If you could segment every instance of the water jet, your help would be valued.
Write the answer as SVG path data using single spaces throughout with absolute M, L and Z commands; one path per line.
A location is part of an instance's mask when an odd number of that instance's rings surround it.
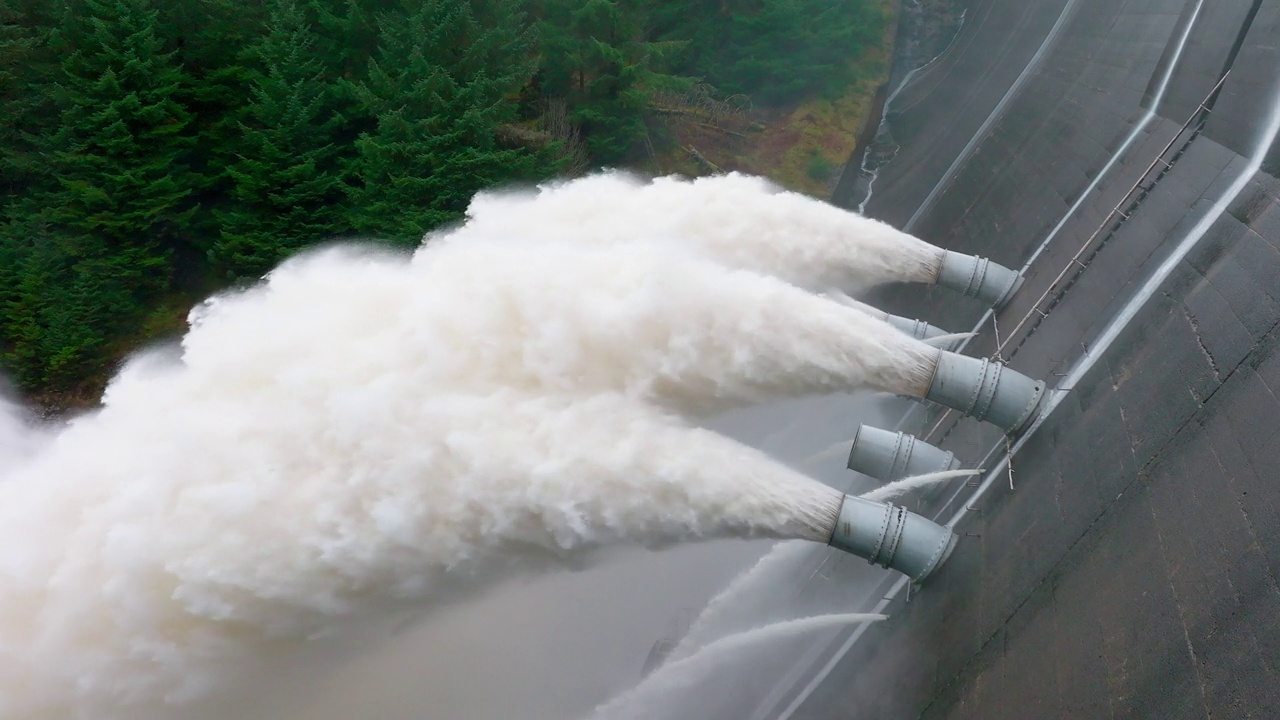
M 919 340 L 926 341 L 933 338 L 951 334 L 949 331 L 932 325 L 922 320 L 885 313 L 883 320 L 900 331 Z

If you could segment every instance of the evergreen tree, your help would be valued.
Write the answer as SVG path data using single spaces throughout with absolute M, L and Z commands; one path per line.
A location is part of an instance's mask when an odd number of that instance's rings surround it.
M 627 158 L 643 141 L 648 132 L 644 117 L 654 93 L 687 87 L 691 80 L 665 72 L 671 60 L 684 46 L 683 41 L 651 42 L 646 40 L 646 17 L 639 4 L 631 0 L 547 0 L 542 7 L 543 18 L 539 26 L 542 41 L 540 74 L 544 91 L 551 95 L 566 97 L 573 106 L 573 119 L 582 126 L 591 155 L 606 163 L 614 163 Z
M 733 50 L 723 83 L 730 91 L 750 91 L 764 101 L 787 101 L 810 92 L 832 91 L 851 81 L 852 60 L 858 49 L 873 41 L 880 24 L 878 6 L 866 0 L 843 3 L 830 3 L 823 0 L 762 0 L 757 12 L 735 16 L 731 41 L 725 45 Z
M 0 218 L 4 217 L 4 208 L 11 200 L 28 192 L 44 176 L 42 163 L 38 162 L 31 138 L 49 123 L 47 81 L 53 67 L 47 42 L 54 19 L 37 4 L 15 0 L 0 0 Z
M 403 15 L 405 11 L 398 0 L 306 0 L 302 8 L 319 30 L 317 53 L 334 76 L 353 81 L 363 77 L 377 51 L 379 38 L 378 19 L 380 15 Z
M 191 198 L 201 208 L 189 221 L 191 242 L 175 249 L 175 266 L 183 269 L 203 266 L 211 241 L 218 233 L 215 212 L 230 193 L 231 179 L 222 171 L 228 162 L 229 148 L 235 145 L 240 130 L 237 120 L 249 94 L 251 72 L 241 60 L 244 49 L 259 40 L 265 31 L 265 12 L 262 0 L 176 0 L 156 4 L 160 12 L 158 31 L 168 46 L 180 49 L 177 57 L 183 68 L 182 84 L 173 97 L 190 113 L 191 121 L 185 132 L 195 143 L 188 157 L 193 181 Z
M 334 132 L 343 119 L 334 112 L 330 84 L 324 76 L 322 65 L 314 54 L 315 36 L 294 0 L 276 0 L 272 5 L 267 34 L 245 54 L 253 70 L 249 102 L 240 115 L 241 136 L 236 145 L 238 158 L 225 169 L 232 180 L 233 205 L 219 215 L 223 230 L 212 251 L 216 265 L 231 276 L 258 276 L 303 246 L 340 232 L 344 218 L 344 187 L 339 171 L 339 149 L 333 141 Z
M 334 141 L 341 145 L 353 147 L 360 135 L 376 128 L 376 112 L 363 102 L 356 88 L 367 80 L 371 62 L 377 53 L 379 38 L 378 17 L 385 17 L 390 22 L 399 22 L 407 13 L 399 0 L 302 0 L 300 7 L 316 32 L 315 54 L 323 64 L 325 75 L 333 83 L 329 90 L 334 108 L 341 120 L 333 129 Z
M 98 236 L 115 247 L 139 246 L 153 249 L 152 271 L 164 266 L 168 251 L 179 242 L 192 209 L 188 197 L 198 182 L 187 167 L 193 140 L 186 131 L 192 117 L 174 96 L 187 82 L 173 51 L 165 49 L 156 28 L 157 14 L 148 0 L 84 0 L 86 16 L 62 39 L 72 51 L 64 62 L 60 86 L 61 127 L 47 142 L 45 151 L 61 188 L 45 205 L 56 209 L 52 218 L 64 228 Z
M 473 194 L 481 189 L 538 171 L 538 158 L 527 150 L 500 147 L 496 128 L 516 118 L 515 96 L 532 75 L 531 42 L 516 0 L 422 0 L 407 15 L 385 14 L 380 17 L 381 43 L 367 80 L 356 87 L 361 100 L 376 112 L 377 127 L 361 136 L 352 173 L 358 181 L 351 191 L 355 229 L 406 243 L 416 243 L 426 231 L 460 217 Z
M 184 133 L 190 116 L 173 98 L 184 81 L 173 52 L 164 48 L 156 27 L 157 13 L 146 0 L 86 0 L 57 39 L 68 54 L 62 65 L 56 100 L 62 110 L 59 129 L 40 144 L 58 187 L 30 198 L 50 229 L 23 259 L 23 277 L 11 310 L 31 329 L 16 333 L 10 355 L 22 364 L 39 363 L 44 369 L 22 373 L 57 385 L 102 369 L 109 358 L 110 340 L 133 328 L 171 281 L 171 250 L 181 243 L 192 209 L 188 198 L 197 182 L 184 165 L 192 141 Z
M 123 331 L 120 318 L 136 317 L 141 309 L 127 278 L 120 278 L 119 267 L 131 260 L 106 251 L 87 257 L 82 247 L 52 233 L 39 214 L 14 220 L 0 232 L 0 244 L 9 241 L 10 247 L 21 246 L 14 265 L 16 282 L 0 294 L 8 349 L 4 361 L 21 388 L 66 391 L 80 387 L 102 372 L 113 355 L 112 347 Z
M 687 3 L 658 5 L 654 10 L 656 36 L 690 41 L 678 67 L 696 72 L 725 93 L 745 93 L 762 103 L 788 102 L 810 93 L 838 90 L 853 81 L 853 60 L 866 44 L 875 42 L 885 23 L 879 4 L 870 0 L 851 0 L 835 3 L 825 0 L 697 0 Z

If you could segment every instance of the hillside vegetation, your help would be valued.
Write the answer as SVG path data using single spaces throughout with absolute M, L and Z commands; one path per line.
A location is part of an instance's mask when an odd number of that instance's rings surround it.
M 470 197 L 481 188 L 619 165 L 671 170 L 697 156 L 696 132 L 732 139 L 714 146 L 723 162 L 761 173 L 786 165 L 799 184 L 821 187 L 836 160 L 822 151 L 832 125 L 852 127 L 883 66 L 889 3 L 876 0 L 297 0 L 0 0 L 0 370 L 29 395 L 93 396 L 117 359 L 140 343 L 179 329 L 192 300 L 229 284 L 252 280 L 306 245 L 335 238 L 367 237 L 411 247 L 430 229 L 460 218 Z M 747 145 L 769 133 L 796 135 L 755 154 Z M 819 150 L 789 154 L 803 135 Z

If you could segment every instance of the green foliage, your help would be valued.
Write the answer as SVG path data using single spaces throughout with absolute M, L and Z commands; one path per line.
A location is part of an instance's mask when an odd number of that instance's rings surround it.
M 820 181 L 824 181 L 829 180 L 836 167 L 825 157 L 819 153 L 815 152 L 810 158 L 806 165 L 806 174 L 812 179 Z
M 747 93 L 760 103 L 784 103 L 810 93 L 823 93 L 835 90 L 854 80 L 852 58 L 883 31 L 884 19 L 880 4 L 871 0 L 848 0 L 840 3 L 827 0 L 704 0 L 687 5 L 665 4 L 656 24 L 663 35 L 692 39 L 685 60 L 688 67 L 698 68 L 705 79 L 726 93 Z
M 654 93 L 682 89 L 692 84 L 691 79 L 665 72 L 686 43 L 676 41 L 654 42 L 646 40 L 647 18 L 640 3 L 629 0 L 547 0 L 542 5 L 539 27 L 542 40 L 540 78 L 544 93 L 567 98 L 574 109 L 571 117 L 581 125 L 591 155 L 607 164 L 625 159 L 641 147 L 648 131 L 644 117 Z
M 46 175 L 31 141 L 49 122 L 49 78 L 55 64 L 46 43 L 54 21 L 40 3 L 33 0 L 0 0 L 0 218 L 9 202 L 27 192 Z
M 562 168 L 626 162 L 663 143 L 663 124 L 654 110 L 660 95 L 680 94 L 696 80 L 761 101 L 782 101 L 845 84 L 857 46 L 880 36 L 879 4 L 866 0 L 690 0 L 652 3 L 624 0 L 0 0 L 0 366 L 28 392 L 92 388 L 136 338 L 171 329 L 183 305 L 232 278 L 255 278 L 309 244 L 356 233 L 413 245 L 431 230 L 460 218 L 474 192 L 496 184 L 547 177 Z M 815 159 L 808 171 L 825 175 Z
M 11 360 L 20 367 L 19 380 L 37 380 L 55 388 L 67 387 L 87 370 L 99 369 L 108 362 L 108 341 L 146 313 L 148 305 L 171 281 L 170 255 L 194 210 L 187 199 L 197 182 L 184 167 L 192 141 L 185 132 L 190 116 L 174 97 L 183 82 L 183 70 L 156 31 L 157 12 L 144 0 L 86 0 L 55 37 L 56 47 L 66 52 L 53 97 L 62 123 L 38 145 L 57 185 L 33 195 L 29 214 L 40 217 L 38 233 L 24 220 L 13 220 L 7 234 L 15 251 L 19 279 L 7 308 Z M 13 235 L 32 233 L 25 247 Z
M 302 247 L 344 230 L 345 210 L 340 151 L 332 137 L 344 119 L 336 113 L 331 83 L 325 81 L 322 65 L 314 55 L 315 35 L 294 0 L 276 0 L 272 4 L 266 34 L 246 52 L 250 81 L 249 101 L 238 115 L 239 136 L 233 144 L 235 156 L 224 170 L 231 180 L 231 201 L 217 213 L 221 232 L 210 253 L 215 267 L 231 278 L 259 276 Z
M 498 127 L 517 118 L 514 96 L 527 83 L 533 71 L 529 33 L 516 0 L 417 0 L 408 16 L 384 12 L 379 18 L 382 42 L 377 57 L 371 62 L 367 79 L 355 86 L 358 97 L 376 114 L 376 127 L 356 140 L 359 155 L 351 165 L 355 183 L 351 192 L 355 229 L 406 243 L 417 243 L 428 230 L 458 218 L 476 191 L 494 184 L 528 176 L 536 170 L 536 155 L 522 148 L 501 148 L 495 135 Z

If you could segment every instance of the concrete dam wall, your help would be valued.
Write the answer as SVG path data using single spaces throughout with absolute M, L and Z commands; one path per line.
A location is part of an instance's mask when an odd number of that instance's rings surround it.
M 944 296 L 889 290 L 874 298 L 887 309 L 958 331 L 979 328 L 968 354 L 998 358 L 1057 389 L 1054 410 L 1017 446 L 991 429 L 934 408 L 912 411 L 900 426 L 987 473 L 910 502 L 909 507 L 954 525 L 962 541 L 946 568 L 919 592 L 887 578 L 863 606 L 896 615 L 895 620 L 821 639 L 753 718 L 1270 717 L 1280 705 L 1280 476 L 1273 456 L 1280 431 L 1280 182 L 1276 178 L 1280 153 L 1280 0 L 972 0 L 959 35 L 946 53 L 899 88 L 886 117 L 900 150 L 876 178 L 866 212 L 938 244 L 1025 269 L 1026 286 L 995 321 L 980 308 Z

